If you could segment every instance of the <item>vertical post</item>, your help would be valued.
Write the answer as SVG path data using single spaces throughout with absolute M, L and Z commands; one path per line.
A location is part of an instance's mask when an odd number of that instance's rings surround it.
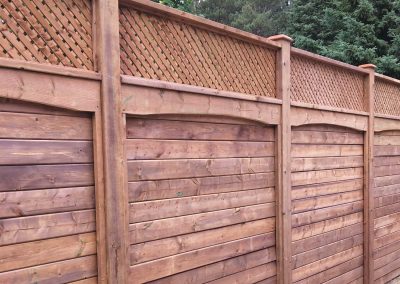
M 278 42 L 282 45 L 277 57 L 277 95 L 282 101 L 281 123 L 278 127 L 277 132 L 277 149 L 278 147 L 277 164 L 277 224 L 277 269 L 278 283 L 283 283 L 288 284 L 292 282 L 292 266 L 291 237 L 292 233 L 291 210 L 291 133 L 290 110 L 290 54 L 292 39 L 285 35 L 277 35 L 268 38 Z
M 104 185 L 104 206 L 99 208 L 104 210 L 104 239 L 101 245 L 105 246 L 106 262 L 105 260 L 106 282 L 112 284 L 127 283 L 128 262 L 127 257 L 127 234 L 128 224 L 127 220 L 128 206 L 126 177 L 127 173 L 124 149 L 124 118 L 122 110 L 120 68 L 119 21 L 119 13 L 118 0 L 94 0 L 96 27 L 96 55 L 98 67 L 102 75 L 101 88 L 101 112 L 102 158 Z
M 376 66 L 371 64 L 366 64 L 359 67 L 364 68 L 370 72 L 366 77 L 364 87 L 364 91 L 367 101 L 367 110 L 369 113 L 369 118 L 368 129 L 366 135 L 364 161 L 365 182 L 364 191 L 364 283 L 374 283 L 374 266 L 373 253 L 374 249 L 373 245 L 374 241 L 374 199 L 372 194 L 374 181 L 374 175 L 373 171 L 374 165 L 374 98 L 375 72 Z

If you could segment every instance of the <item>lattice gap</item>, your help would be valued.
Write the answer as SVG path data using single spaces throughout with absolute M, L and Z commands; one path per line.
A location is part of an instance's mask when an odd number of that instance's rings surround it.
M 364 76 L 355 72 L 307 58 L 296 55 L 292 55 L 291 62 L 291 100 L 301 102 L 355 110 L 360 111 L 367 111 L 367 101 L 364 97 Z
M 270 49 L 197 28 L 190 25 L 160 17 L 153 16 L 130 8 L 122 8 L 120 12 L 121 62 L 122 73 L 129 75 L 217 89 L 270 97 L 274 97 L 276 88 L 275 69 L 276 52 Z
M 10 58 L 80 68 L 93 70 L 92 29 L 92 21 L 91 0 L 2 0 L 0 7 L 0 31 L 1 35 L 0 44 L 1 51 L 0 56 Z
M 376 78 L 375 91 L 375 112 L 381 114 L 387 115 L 400 116 L 400 85 L 398 84 L 390 83 L 382 79 Z

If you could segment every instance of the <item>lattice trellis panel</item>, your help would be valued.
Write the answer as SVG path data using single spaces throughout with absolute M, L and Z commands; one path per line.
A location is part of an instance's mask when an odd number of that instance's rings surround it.
M 121 62 L 122 74 L 174 82 L 217 89 L 271 97 L 275 97 L 275 64 L 276 52 L 267 48 L 194 27 L 190 25 L 160 17 L 153 16 L 130 8 L 122 8 L 120 12 Z
M 90 0 L 1 0 L 0 19 L 0 29 L 1 37 L 0 39 L 1 57 L 25 60 L 86 69 L 93 70 L 92 29 L 92 9 Z
M 328 106 L 362 111 L 366 111 L 366 101 L 364 98 L 364 76 L 345 69 L 293 54 L 291 60 L 291 99 L 294 101 Z
M 390 83 L 382 79 L 376 78 L 375 91 L 375 112 L 380 114 L 389 115 L 400 116 L 400 84 Z

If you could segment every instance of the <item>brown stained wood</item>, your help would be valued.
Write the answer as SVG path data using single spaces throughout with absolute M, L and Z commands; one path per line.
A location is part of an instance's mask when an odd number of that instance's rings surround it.
M 280 115 L 280 106 L 266 103 L 256 103 L 243 100 L 201 95 L 183 92 L 179 92 L 167 90 L 133 86 L 129 85 L 122 85 L 122 94 L 124 105 L 124 111 L 128 114 L 144 115 L 155 114 L 173 114 L 196 115 L 215 115 L 254 120 L 256 121 L 275 125 L 279 123 Z
M 241 191 L 274 186 L 275 182 L 275 176 L 273 172 L 269 173 L 265 173 L 238 175 L 234 175 L 210 177 L 181 179 L 163 180 L 136 182 L 130 182 L 128 186 L 129 202 L 153 200 L 171 198 L 176 198 L 220 193 L 227 192 Z
M 128 162 L 128 180 L 130 181 L 171 179 L 182 178 L 190 178 L 216 176 L 261 173 L 274 172 L 274 157 L 265 157 L 263 158 L 238 158 L 204 159 L 155 160 L 134 160 Z
M 275 220 L 268 217 L 275 217 L 275 203 L 270 203 L 268 204 L 264 204 L 230 209 L 198 214 L 152 221 L 134 224 L 130 225 L 129 228 L 130 243 L 133 244 L 171 237 L 191 233 L 242 223 L 268 218 L 268 222 L 275 225 Z
M 184 198 L 154 201 L 135 203 L 131 203 L 130 206 L 129 222 L 134 223 L 159 219 L 213 211 L 259 204 L 274 202 L 275 200 L 275 188 L 267 188 L 265 189 L 260 189 L 245 191 L 207 195 L 196 197 L 190 197 Z
M 92 135 L 91 122 L 90 118 L 49 115 L 12 113 L 0 113 L 0 138 L 5 139 L 37 139 L 72 140 L 92 140 Z
M 329 207 L 316 210 L 312 210 L 301 213 L 293 214 L 292 217 L 292 223 L 293 227 L 297 227 L 309 224 L 326 220 L 359 212 L 363 211 L 363 204 L 362 200 L 360 201 L 354 202 L 341 205 L 334 205 Z
M 0 247 L 0 272 L 15 270 L 27 267 L 36 266 L 48 263 L 54 262 L 96 254 L 96 242 L 95 233 L 86 233 L 88 234 L 83 234 L 57 238 L 24 243 Z
M 335 144 L 359 145 L 363 145 L 363 136 L 357 133 L 335 132 L 322 131 L 320 132 L 308 130 L 309 131 L 303 131 L 295 130 L 292 134 L 292 143 L 299 144 L 330 144 L 337 145 Z
M 348 272 L 340 276 L 330 280 L 330 281 L 325 282 L 328 284 L 336 284 L 347 283 L 352 284 L 363 283 L 363 278 L 364 272 L 363 267 L 358 267 L 358 268 Z
M 72 282 L 69 283 L 71 284 L 97 284 L 98 282 L 98 277 L 93 277 L 85 279 L 84 279 Z
M 361 145 L 314 145 L 315 144 L 309 145 L 305 145 L 293 144 L 292 149 L 291 155 L 295 158 L 301 158 L 324 157 L 338 157 L 359 156 L 363 156 L 363 146 Z
M 50 164 L 89 163 L 93 162 L 92 142 L 88 141 L 62 141 L 40 140 L 5 140 L 0 140 L 0 165 L 16 165 L 39 164 Z
M 14 244 L 50 238 L 91 232 L 95 231 L 95 214 L 94 210 L 85 210 L 81 211 L 77 211 L 42 215 L 4 219 L 0 220 L 0 226 L 2 229 L 2 233 L 0 236 L 0 245 Z
M 0 274 L 0 282 L 5 283 L 32 283 L 32 280 L 38 283 L 52 283 L 57 284 L 66 283 L 96 276 L 97 273 L 96 256 L 92 255 L 48 264 L 41 265 L 34 268 L 27 268 L 6 272 Z
M 134 245 L 130 246 L 130 260 L 132 265 L 156 259 L 206 247 L 222 243 L 271 232 L 275 230 L 275 223 L 271 220 L 263 219 L 260 220 L 234 225 L 201 232 L 183 235 Z M 271 255 L 271 261 L 275 259 L 275 248 L 271 248 L 268 253 Z
M 393 261 L 387 265 L 382 267 L 375 270 L 374 277 L 375 280 L 382 277 L 387 274 L 399 268 L 400 268 L 400 260 L 399 258 L 394 261 Z
M 348 168 L 344 169 L 322 170 L 318 171 L 298 172 L 292 174 L 292 185 L 295 186 L 311 185 L 312 184 L 333 182 L 340 181 L 358 179 L 363 177 L 363 168 Z
M 384 247 L 388 245 L 390 245 L 400 240 L 400 234 L 397 230 L 396 232 L 386 235 L 380 238 L 375 238 L 374 241 L 374 246 L 376 250 L 382 247 Z
M 362 156 L 347 156 L 345 157 L 331 157 L 309 158 L 292 158 L 292 162 L 291 166 L 292 168 L 292 172 L 305 171 L 323 170 L 328 169 L 334 169 L 347 168 L 360 167 L 364 165 L 364 161 Z
M 377 228 L 381 227 L 397 222 L 400 218 L 400 212 L 398 213 L 396 213 L 388 215 L 382 216 L 384 217 L 376 218 L 374 221 L 374 227 Z
M 398 185 L 399 184 L 391 184 L 393 185 L 389 185 L 380 187 L 375 187 L 373 193 L 374 197 L 377 198 L 393 195 L 396 195 L 400 193 L 400 189 Z
M 37 103 L 79 111 L 96 111 L 100 106 L 99 98 L 100 84 L 96 81 L 60 76 L 26 71 L 7 69 L 0 69 L 0 90 L 3 90 L 0 96 L 2 97 Z
M 381 134 L 375 135 L 374 140 L 374 145 L 377 146 L 399 146 L 400 144 L 400 133 L 397 134 L 399 135 L 386 135 L 385 136 L 386 132 L 384 132 Z
M 171 140 L 162 140 L 128 139 L 126 142 L 127 160 L 138 159 L 142 159 L 146 160 L 151 159 L 182 159 L 191 158 L 195 159 L 210 158 L 236 158 L 257 157 L 274 156 L 274 142 L 255 142 L 213 141 L 193 141 Z
M 379 284 L 386 284 L 388 283 L 395 284 L 390 282 L 391 280 L 395 280 L 399 277 L 400 273 L 400 268 L 398 268 L 388 273 L 380 278 L 374 280 L 374 283 Z
M 376 208 L 375 211 L 375 218 L 378 218 L 387 215 L 395 213 L 400 212 L 400 203 L 396 203 L 394 204 L 389 205 L 382 207 Z
M 388 195 L 380 197 L 374 199 L 375 208 L 386 206 L 391 204 L 396 203 L 400 201 L 400 195 L 398 194 L 394 194 L 396 195 Z
M 400 154 L 400 146 L 396 145 L 382 145 L 384 146 L 379 145 L 378 146 L 374 146 L 375 152 L 375 156 L 379 157 L 386 156 L 399 156 Z
M 363 233 L 363 228 L 362 223 L 356 223 L 358 224 L 351 225 L 331 231 L 318 235 L 297 241 L 294 241 L 292 245 L 293 255 L 294 255 L 326 245 L 355 235 Z
M 376 167 L 383 166 L 387 166 L 392 165 L 392 166 L 396 165 L 400 165 L 400 161 L 399 156 L 384 156 L 382 157 L 375 157 L 374 162 L 374 166 Z
M 219 261 L 238 256 L 272 246 L 275 244 L 275 233 L 269 233 L 226 243 L 221 245 L 211 246 L 206 248 L 169 257 L 133 266 L 130 267 L 130 272 L 129 274 L 130 280 L 136 283 L 141 283 L 154 280 L 173 274 L 199 267 L 210 263 Z M 151 266 L 153 273 L 149 274 L 148 272 Z
M 315 124 L 311 124 L 301 125 L 294 127 L 293 128 L 293 132 L 305 132 L 309 131 L 314 132 L 334 132 L 336 136 L 337 135 L 343 133 L 347 133 L 356 135 L 360 135 L 360 132 L 357 130 L 342 126 L 338 125 L 322 124 L 317 124 L 319 123 Z
M 396 175 L 392 176 L 374 177 L 374 188 L 384 187 L 394 185 L 400 184 L 400 175 Z
M 389 234 L 400 231 L 400 224 L 399 222 L 395 222 L 395 223 L 390 224 L 386 226 L 381 227 L 374 230 L 374 234 L 376 238 L 379 238 Z
M 400 122 L 399 120 L 376 117 L 374 120 L 374 128 L 376 132 L 387 131 L 396 131 L 400 130 Z
M 385 256 L 380 258 L 376 258 L 374 261 L 374 268 L 377 269 L 381 268 L 394 262 L 398 261 L 400 254 L 400 250 L 396 250 L 386 255 Z
M 220 124 L 217 122 L 221 119 L 215 119 L 215 123 L 189 122 L 182 121 L 160 120 L 137 118 L 129 118 L 127 121 L 127 138 L 158 139 L 187 140 L 216 140 L 239 141 L 265 141 L 274 142 L 274 133 L 273 128 L 264 126 L 224 124 Z
M 0 166 L 0 191 L 17 191 L 35 189 L 43 189 L 48 188 L 90 186 L 94 184 L 93 171 L 93 165 L 87 164 L 72 164 L 68 165 L 41 165 L 19 166 Z
M 69 211 L 73 211 L 94 208 L 95 206 L 95 196 L 94 187 L 76 187 L 74 188 L 62 188 L 26 191 L 4 192 L 0 192 L 0 218 L 18 217 L 43 214 L 55 213 Z

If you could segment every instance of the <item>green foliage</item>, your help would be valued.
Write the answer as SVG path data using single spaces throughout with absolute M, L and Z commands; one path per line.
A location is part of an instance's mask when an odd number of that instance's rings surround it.
M 187 12 L 194 12 L 194 4 L 193 0 L 153 0 L 151 1 L 159 3 Z

